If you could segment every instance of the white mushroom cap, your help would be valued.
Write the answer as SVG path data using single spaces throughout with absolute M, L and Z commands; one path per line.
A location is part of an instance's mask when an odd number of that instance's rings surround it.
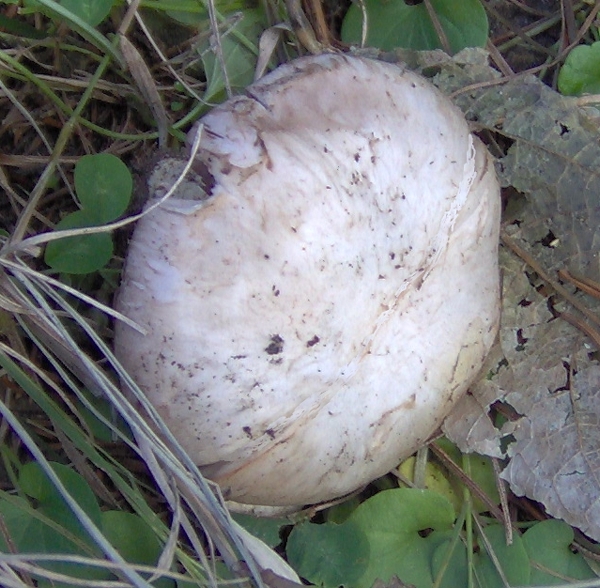
M 499 315 L 497 252 L 500 204 L 493 164 L 482 144 L 471 135 L 461 113 L 424 79 L 395 65 L 354 57 L 328 54 L 300 59 L 285 65 L 205 116 L 197 165 L 211 176 L 208 198 L 198 186 L 196 200 L 175 197 L 138 222 L 130 247 L 117 307 L 147 330 L 145 337 L 121 322 L 116 328 L 116 353 L 186 450 L 206 475 L 219 483 L 226 497 L 242 502 L 263 505 L 303 505 L 342 496 L 387 472 L 429 437 L 475 377 L 495 337 Z

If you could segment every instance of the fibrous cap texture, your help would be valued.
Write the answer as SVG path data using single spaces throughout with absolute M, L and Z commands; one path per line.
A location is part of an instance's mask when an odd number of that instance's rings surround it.
M 263 505 L 302 505 L 339 497 L 382 475 L 426 441 L 476 376 L 496 334 L 499 310 L 497 251 L 500 205 L 493 163 L 482 144 L 472 136 L 460 112 L 424 79 L 395 65 L 344 55 L 323 55 L 292 61 L 248 88 L 246 93 L 212 110 L 194 132 L 202 132 L 193 181 L 184 195 L 177 194 L 139 221 L 131 243 L 116 308 L 143 327 L 145 335 L 122 323 L 116 326 L 116 353 L 183 446 L 206 475 L 219 483 L 225 496 L 241 502 Z

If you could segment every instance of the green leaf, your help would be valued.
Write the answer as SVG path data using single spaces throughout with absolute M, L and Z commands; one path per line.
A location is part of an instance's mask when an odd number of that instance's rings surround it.
M 558 88 L 562 94 L 577 96 L 587 93 L 592 94 L 600 93 L 600 42 L 596 42 L 591 45 L 581 45 L 574 48 L 568 55 L 563 66 L 560 70 L 558 78 Z
M 443 48 L 431 19 L 424 3 L 409 5 L 403 0 L 365 0 L 368 26 L 366 44 L 387 51 L 398 47 L 421 50 L 439 49 Z M 480 0 L 431 0 L 431 4 L 446 36 L 452 52 L 455 53 L 466 47 L 484 46 L 488 36 L 488 23 L 486 14 Z M 349 43 L 360 43 L 362 34 L 362 13 L 358 3 L 353 3 L 347 13 L 342 26 L 342 41 Z
M 438 446 L 446 452 L 457 464 L 462 464 L 465 468 L 465 460 L 469 462 L 469 476 L 489 498 L 495 504 L 499 504 L 500 500 L 497 488 L 496 477 L 491 459 L 482 455 L 474 454 L 461 454 L 457 447 L 446 438 L 442 437 L 435 442 Z M 453 503 L 458 512 L 462 506 L 464 485 L 455 478 L 446 474 L 451 481 L 455 499 L 448 495 L 447 496 Z M 489 510 L 488 506 L 478 499 L 473 496 L 473 506 L 478 514 Z M 425 485 L 431 489 L 437 489 L 427 484 Z
M 19 485 L 22 491 L 38 501 L 38 510 L 76 535 L 81 535 L 83 531 L 81 524 L 39 465 L 35 462 L 30 462 L 22 467 L 19 476 Z M 100 525 L 101 513 L 96 497 L 83 477 L 73 470 L 61 464 L 51 463 L 52 468 L 71 495 L 96 525 Z
M 57 224 L 56 229 L 59 230 L 97 226 L 113 221 L 124 213 L 131 199 L 133 181 L 130 172 L 120 159 L 110 153 L 83 156 L 77 163 L 74 174 L 75 187 L 82 209 L 69 214 Z M 112 257 L 113 245 L 111 236 L 107 233 L 75 236 L 51 242 L 47 245 L 45 253 L 45 262 L 53 269 L 63 273 L 76 274 L 87 274 L 100 269 L 105 266 Z
M 102 527 L 104 535 L 128 562 L 143 565 L 156 566 L 161 553 L 161 544 L 150 526 L 139 515 L 123 511 L 108 511 L 102 513 Z M 162 577 L 152 581 L 152 587 L 157 588 L 171 588 L 175 587 L 175 581 L 169 578 Z
M 113 221 L 124 213 L 130 201 L 133 187 L 132 177 L 126 165 L 117 157 L 108 153 L 87 155 L 78 160 L 74 173 L 75 187 L 79 200 L 89 219 L 93 219 L 94 223 L 98 225 Z
M 106 398 L 97 396 L 86 390 L 81 392 L 94 407 L 98 413 L 104 417 L 129 438 L 133 438 L 131 431 L 127 423 L 117 411 L 113 410 L 113 406 Z M 94 437 L 99 440 L 107 443 L 115 440 L 114 430 L 102 421 L 89 409 L 80 401 L 77 401 L 77 409 L 79 414 L 89 428 Z
M 361 504 L 342 524 L 328 523 L 320 525 L 305 523 L 294 528 L 288 540 L 288 559 L 299 574 L 311 582 L 331 587 L 341 585 L 354 588 L 371 588 L 376 578 L 388 582 L 394 575 L 406 583 L 413 584 L 419 588 L 429 588 L 433 580 L 430 564 L 431 558 L 441 539 L 439 534 L 431 533 L 423 538 L 418 532 L 429 530 L 449 531 L 455 519 L 454 509 L 448 500 L 433 491 L 401 488 L 383 491 Z M 349 556 L 348 550 L 353 550 Z
M 459 541 L 453 545 L 450 539 L 450 533 L 447 532 L 438 534 L 440 540 L 437 547 L 434 551 L 432 557 L 432 567 L 433 577 L 437 580 L 440 576 L 438 588 L 455 588 L 458 586 L 468 586 L 468 566 L 469 564 L 465 545 Z M 448 549 L 454 547 L 449 559 L 448 557 Z
M 327 522 L 337 523 L 339 524 L 344 522 L 360 505 L 364 501 L 358 496 L 354 496 L 330 507 L 323 512 Z
M 229 81 L 233 89 L 243 89 L 253 81 L 255 68 L 257 60 L 257 51 L 255 51 L 259 38 L 265 27 L 265 18 L 262 10 L 255 9 L 244 11 L 240 20 L 228 30 L 222 38 L 222 44 L 224 59 Z M 207 88 L 203 99 L 210 103 L 217 103 L 225 99 L 225 83 L 223 73 L 219 61 L 210 47 L 205 46 L 202 59 L 207 80 Z
M 356 586 L 365 572 L 369 561 L 373 556 L 370 550 L 369 541 L 363 529 L 355 522 L 347 521 L 339 525 L 332 523 L 319 524 L 303 523 L 295 526 L 288 540 L 287 551 L 289 562 L 299 575 L 317 585 L 332 587 L 342 584 L 346 586 Z
M 175 21 L 184 25 L 193 27 L 207 23 L 207 10 L 202 2 L 198 2 L 198 0 L 163 0 L 160 4 L 161 9 L 166 10 L 166 14 Z M 214 7 L 222 14 L 231 13 L 235 11 L 245 11 L 253 4 L 245 0 L 217 0 Z
M 446 497 L 452 504 L 456 512 L 461 509 L 463 498 L 463 493 L 460 484 L 455 483 L 446 470 L 439 464 L 432 460 L 428 460 L 424 472 L 424 482 L 423 487 L 436 492 L 441 495 Z M 401 463 L 398 470 L 407 480 L 414 483 L 414 473 L 416 460 L 416 456 L 411 456 Z
M 112 257 L 113 247 L 111 236 L 106 233 L 96 233 L 96 234 L 72 236 L 50 242 L 46 247 L 44 260 L 48 266 L 59 272 L 75 274 L 84 274 L 93 272 L 105 266 Z M 89 217 L 87 210 L 81 210 L 70 214 L 57 224 L 56 230 L 60 230 L 85 227 L 94 225 L 94 219 Z
M 552 524 L 544 529 L 545 523 L 538 523 L 523 536 L 514 535 L 512 544 L 507 547 L 504 528 L 496 524 L 489 525 L 484 531 L 487 543 L 482 540 L 478 541 L 477 552 L 473 554 L 474 575 L 480 588 L 505 588 L 506 586 L 488 550 L 490 548 L 497 563 L 509 585 L 529 586 L 555 584 L 564 584 L 565 578 L 589 579 L 594 576 L 582 557 L 569 551 L 569 535 L 573 537 L 570 527 L 560 521 L 546 521 Z M 435 578 L 443 572 L 438 588 L 453 588 L 457 586 L 466 586 L 468 582 L 468 562 L 465 544 L 458 542 L 448 562 L 446 554 L 451 542 L 441 542 L 432 559 L 432 567 Z M 542 570 L 554 570 L 556 575 L 546 573 Z M 568 531 L 566 536 L 562 532 L 564 527 Z M 555 530 L 560 532 L 554 536 Z M 442 565 L 447 566 L 442 571 Z
M 60 4 L 92 27 L 96 27 L 108 16 L 113 5 L 113 0 L 60 0 Z
M 83 549 L 81 545 L 68 539 L 63 533 L 36 517 L 33 510 L 26 500 L 14 496 L 0 499 L 0 513 L 6 530 L 14 548 L 19 553 L 71 554 L 89 556 L 100 556 L 99 552 L 89 549 Z M 57 561 L 41 563 L 41 566 L 54 572 L 89 580 L 101 580 L 110 578 L 111 574 L 101 567 L 87 566 Z M 38 580 L 38 587 L 45 587 L 51 585 L 42 579 L 42 575 L 31 575 Z M 0 551 L 7 553 L 9 549 L 6 545 L 4 539 L 0 536 Z M 52 588 L 68 588 L 72 586 L 58 582 L 52 585 Z
M 36 520 L 32 513 L 33 510 L 26 499 L 16 496 L 7 497 L 3 496 L 0 500 L 0 515 L 6 528 L 10 542 L 17 548 L 19 552 L 27 552 L 26 545 L 27 538 L 36 537 L 36 552 L 45 552 L 44 534 L 40 532 L 40 521 Z M 53 538 L 49 545 L 56 545 L 58 541 L 63 540 L 63 537 L 56 531 L 45 525 L 52 532 Z M 5 540 L 4 534 L 0 534 L 0 552 L 8 553 L 9 549 Z
M 0 498 L 0 513 L 12 543 L 19 553 L 72 554 L 90 556 L 101 556 L 88 534 L 39 465 L 34 461 L 23 466 L 19 474 L 19 486 L 21 491 L 36 500 L 36 510 L 23 498 L 4 495 Z M 101 513 L 95 496 L 85 481 L 80 475 L 63 465 L 52 463 L 52 468 L 68 491 L 96 524 L 100 522 Z M 87 566 L 60 562 L 44 562 L 43 567 L 52 571 L 89 580 L 110 578 L 111 574 L 103 567 Z M 0 552 L 9 549 L 0 536 Z M 39 586 L 50 586 L 39 575 Z M 56 583 L 53 588 L 66 587 L 66 584 Z
M 523 535 L 523 543 L 528 553 L 532 563 L 531 580 L 531 585 L 542 585 L 565 584 L 565 577 L 573 581 L 590 579 L 596 577 L 581 554 L 572 552 L 570 546 L 574 538 L 573 529 L 564 522 L 556 520 L 546 520 L 536 524 Z
M 493 553 L 499 564 L 504 575 L 510 586 L 529 586 L 531 571 L 529 557 L 520 535 L 514 535 L 512 544 L 507 547 L 504 526 L 494 524 L 485 528 L 484 533 Z M 480 552 L 474 556 L 476 572 L 481 588 L 505 588 L 505 584 L 494 563 L 482 541 L 480 545 Z
M 115 62 L 125 69 L 126 66 L 122 57 L 118 50 L 113 45 L 108 38 L 103 35 L 94 27 L 90 25 L 77 14 L 73 12 L 55 0 L 25 0 L 25 7 L 44 14 L 77 32 L 104 53 L 110 55 Z
M 261 540 L 270 547 L 277 547 L 281 542 L 280 531 L 282 527 L 290 525 L 290 521 L 284 518 L 270 518 L 256 517 L 249 515 L 236 513 L 231 517 L 253 535 Z
M 368 568 L 357 585 L 363 588 L 370 588 L 378 577 L 386 582 L 395 575 L 405 582 L 425 587 L 433 580 L 430 565 L 431 557 L 437 544 L 435 533 L 422 538 L 419 532 L 432 529 L 442 531 L 451 529 L 455 519 L 455 512 L 450 502 L 438 493 L 426 490 L 403 488 L 381 492 L 361 505 L 349 519 L 359 524 L 369 538 L 371 549 L 377 556 L 370 559 Z
M 0 28 L 3 32 L 22 37 L 33 39 L 42 39 L 48 36 L 46 30 L 39 30 L 16 17 L 10 17 L 0 14 Z
M 161 547 L 156 536 L 149 525 L 141 518 L 135 514 L 123 511 L 107 511 L 102 513 L 102 527 L 104 535 L 128 562 L 140 564 L 155 565 L 160 555 Z

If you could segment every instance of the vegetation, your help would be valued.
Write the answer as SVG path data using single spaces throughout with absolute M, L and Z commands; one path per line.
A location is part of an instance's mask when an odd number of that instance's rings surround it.
M 548 519 L 535 503 L 511 496 L 511 510 L 517 530 L 508 548 L 501 510 L 492 460 L 461 454 L 442 439 L 432 446 L 428 461 L 422 454 L 342 504 L 313 508 L 291 518 L 266 520 L 230 515 L 217 489 L 207 482 L 163 426 L 141 394 L 133 405 L 123 397 L 116 382 L 128 379 L 109 350 L 115 314 L 110 305 L 117 286 L 128 235 L 140 209 L 144 178 L 158 149 L 181 153 L 187 129 L 216 103 L 249 85 L 256 73 L 310 51 L 361 43 L 384 50 L 441 48 L 452 54 L 467 46 L 487 46 L 497 68 L 507 77 L 528 70 L 566 94 L 597 93 L 600 83 L 599 5 L 591 1 L 563 2 L 564 14 L 521 10 L 511 3 L 448 0 L 305 3 L 305 17 L 293 0 L 255 4 L 247 0 L 202 3 L 196 0 L 5 0 L 0 3 L 0 243 L 0 462 L 0 584 L 4 586 L 190 586 L 267 581 L 257 562 L 264 552 L 246 539 L 240 523 L 282 554 L 303 579 L 318 585 L 369 588 L 378 577 L 394 577 L 418 587 L 548 585 L 588 580 L 579 586 L 596 586 L 598 548 L 561 521 Z

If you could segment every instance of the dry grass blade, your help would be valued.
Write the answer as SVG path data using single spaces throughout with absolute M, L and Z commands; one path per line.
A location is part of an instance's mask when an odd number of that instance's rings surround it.
M 12 554 L 0 554 L 0 567 L 17 570 L 22 574 L 23 572 L 41 577 L 48 580 L 75 586 L 81 586 L 85 588 L 128 588 L 130 584 L 120 581 L 96 581 L 88 579 L 77 580 L 68 575 L 52 572 L 40 565 L 46 562 L 67 562 L 111 570 L 119 573 L 119 566 L 103 559 L 69 555 L 51 555 L 43 553 L 26 555 Z M 172 572 L 168 569 L 159 569 L 148 566 L 132 565 L 128 568 L 135 573 L 151 574 L 157 571 L 161 572 L 162 577 L 183 581 L 190 581 L 184 575 Z M 3 586 L 30 586 L 20 581 L 12 582 L 3 578 Z
M 222 582 L 216 571 L 216 560 L 222 560 L 243 583 L 250 574 L 258 586 L 262 586 L 260 571 L 253 553 L 261 548 L 249 543 L 245 531 L 234 524 L 217 490 L 202 477 L 192 460 L 183 452 L 135 384 L 116 361 L 107 342 L 108 329 L 97 324 L 127 319 L 77 288 L 38 271 L 41 247 L 58 238 L 113 231 L 137 220 L 141 214 L 101 227 L 77 229 L 62 234 L 44 229 L 53 225 L 57 215 L 42 215 L 54 175 L 58 170 L 72 202 L 77 201 L 72 190 L 69 165 L 78 158 L 70 157 L 80 138 L 89 153 L 97 148 L 81 128 L 103 133 L 104 129 L 96 124 L 94 108 L 131 91 L 126 84 L 117 83 L 123 76 L 110 62 L 124 65 L 116 42 L 82 21 L 53 0 L 41 0 L 46 14 L 62 18 L 67 36 L 58 41 L 58 51 L 70 51 L 70 31 L 76 31 L 100 51 L 100 60 L 92 59 L 75 74 L 75 84 L 55 76 L 46 76 L 45 59 L 52 58 L 51 52 L 27 45 L 27 51 L 4 55 L 0 65 L 8 72 L 9 83 L 0 86 L 4 102 L 17 114 L 21 130 L 44 146 L 49 156 L 32 160 L 45 166 L 39 175 L 33 166 L 29 174 L 28 198 L 22 198 L 11 188 L 11 177 L 2 180 L 13 193 L 11 233 L 0 240 L 0 312 L 7 317 L 9 331 L 2 331 L 10 345 L 0 342 L 0 362 L 3 378 L 15 380 L 14 388 L 38 405 L 44 419 L 43 432 L 57 439 L 69 461 L 96 490 L 96 496 L 114 507 L 115 496 L 148 523 L 163 546 L 156 568 L 142 570 L 154 574 L 150 579 L 123 559 L 76 503 L 54 473 L 42 446 L 33 439 L 28 423 L 7 403 L 2 404 L 3 428 L 28 449 L 74 511 L 80 523 L 112 564 L 105 565 L 121 578 L 106 585 L 145 586 L 172 566 L 188 572 L 184 579 L 196 578 L 202 585 L 217 586 Z M 79 411 L 84 409 L 94 416 L 125 448 L 144 459 L 172 515 L 167 525 L 148 504 L 155 496 L 121 464 L 96 443 Z M 134 75 L 137 85 L 146 88 L 146 103 L 155 105 L 154 118 L 158 121 L 161 144 L 165 146 L 169 122 L 156 86 L 145 68 L 140 68 L 129 42 L 121 42 L 134 72 L 145 71 L 146 78 Z M 0 585 L 24 585 L 28 571 L 37 577 L 69 583 L 69 578 L 52 577 L 27 554 L 18 562 L 18 553 L 11 561 L 0 560 Z M 134 444 L 112 419 L 99 412 L 95 401 L 84 394 L 84 388 L 107 400 L 114 412 L 123 418 L 139 442 Z M 60 132 L 49 133 L 38 110 L 27 110 L 32 95 L 51 105 L 49 117 L 60 121 Z M 137 13 L 138 2 L 132 1 L 124 10 L 118 33 L 124 37 L 134 16 L 154 48 L 158 49 Z M 170 196 L 191 166 L 200 138 L 199 132 L 182 175 L 157 206 Z M 216 52 L 220 53 L 216 8 L 210 5 Z M 107 135 L 135 138 L 135 134 L 109 128 Z M 129 399 L 137 398 L 138 409 L 122 394 L 118 381 L 127 389 Z M 98 478 L 97 472 L 110 479 L 109 490 Z M 83 50 L 82 55 L 88 55 L 89 47 L 77 39 Z M 22 163 L 29 154 L 23 153 L 18 160 Z M 194 96 L 193 90 L 187 87 L 187 96 Z M 130 123 L 129 111 L 124 124 Z
M 195 136 L 185 165 L 176 180 L 165 194 L 142 212 L 114 222 L 96 226 L 74 229 L 68 229 L 60 231 L 46 232 L 25 239 L 10 238 L 0 249 L 0 255 L 4 255 L 4 264 L 10 265 L 12 255 L 27 254 L 31 255 L 37 253 L 39 246 L 68 237 L 104 233 L 130 225 L 157 208 L 170 198 L 184 180 L 193 163 L 199 146 L 202 133 L 202 126 L 200 125 Z M 90 297 L 84 295 L 55 280 L 48 278 L 55 286 L 79 297 L 85 299 L 86 303 L 96 306 L 96 302 Z M 115 311 L 104 305 L 102 310 L 112 317 L 116 315 Z M 118 315 L 119 320 L 128 320 L 125 316 Z M 44 279 L 44 274 L 36 274 L 39 279 Z M 26 265 L 21 268 L 25 272 L 29 271 Z
M 29 434 L 21 425 L 19 421 L 12 412 L 4 403 L 0 401 L 0 414 L 22 441 L 44 471 L 69 507 L 109 560 L 119 565 L 119 575 L 130 581 L 133 586 L 143 588 L 148 586 L 145 580 L 132 571 L 130 567 L 104 536 L 101 531 L 93 522 L 82 508 L 72 496 L 50 466 L 45 457 Z
M 60 0 L 39 0 L 35 3 L 14 3 L 0 13 L 22 19 L 42 36 L 29 38 L 0 35 L 5 44 L 0 53 L 0 103 L 10 114 L 0 126 L 0 189 L 8 195 L 0 207 L 0 382 L 7 390 L 0 398 L 0 476 L 5 465 L 9 492 L 0 491 L 0 586 L 21 588 L 54 584 L 103 588 L 154 587 L 166 580 L 209 588 L 236 585 L 276 588 L 299 588 L 295 574 L 279 556 L 232 519 L 218 487 L 202 476 L 195 462 L 183 450 L 138 386 L 112 353 L 113 324 L 120 320 L 141 331 L 140 327 L 111 308 L 131 225 L 170 198 L 192 168 L 203 131 L 201 126 L 182 171 L 169 191 L 145 211 L 104 225 L 58 231 L 52 229 L 83 202 L 74 188 L 74 168 L 83 154 L 117 153 L 136 179 L 145 175 L 156 163 L 156 138 L 161 149 L 183 150 L 187 129 L 213 104 L 247 86 L 239 81 L 257 62 L 256 77 L 294 53 L 318 53 L 339 47 L 329 5 L 318 0 L 271 2 L 258 52 L 253 27 L 241 26 L 249 6 L 233 0 L 237 12 L 215 0 L 185 0 L 176 6 L 198 5 L 186 16 L 201 17 L 191 26 L 177 22 L 167 1 L 144 2 L 144 12 L 138 12 L 139 0 L 113 1 L 111 16 L 95 27 L 74 16 Z M 533 71 L 552 71 L 571 48 L 593 33 L 600 3 L 562 1 L 562 38 L 549 46 L 540 33 L 561 27 L 559 10 L 533 13 L 536 21 L 525 27 L 514 25 L 487 46 L 504 79 L 494 69 L 468 61 L 452 64 L 425 63 L 427 78 L 440 69 L 434 79 L 464 107 L 470 118 L 497 138 L 498 153 L 516 145 L 503 164 L 531 171 L 542 157 L 559 163 L 548 169 L 565 169 L 563 183 L 548 181 L 549 187 L 576 188 L 561 201 L 575 200 L 584 193 L 573 178 L 586 177 L 593 188 L 600 177 L 593 164 L 586 168 L 578 152 L 553 150 L 546 131 L 558 129 L 562 146 L 579 133 L 570 103 L 558 104 L 555 117 L 565 128 L 541 120 L 535 140 L 522 133 L 518 118 L 525 111 L 546 112 L 546 89 L 522 74 L 504 50 L 521 44 L 538 57 Z M 95 544 L 81 555 L 41 553 L 43 545 L 21 553 L 1 505 L 27 496 L 30 514 L 65 537 L 70 530 L 43 514 L 19 484 L 19 467 L 30 464 L 31 456 L 55 485 Z M 433 587 L 452 579 L 455 551 L 466 546 L 469 587 L 478 585 L 480 556 L 490 559 L 500 575 L 497 584 L 507 586 L 511 580 L 497 538 L 486 539 L 488 521 L 471 514 L 475 497 L 484 501 L 488 512 L 509 526 L 514 509 L 495 504 L 474 481 L 466 459 L 462 471 L 455 461 L 445 462 L 444 472 L 456 475 L 464 494 L 463 507 L 453 530 L 452 547 Z M 80 475 L 103 511 L 120 511 L 146 522 L 159 546 L 150 566 L 139 565 L 113 546 L 106 530 L 81 505 L 53 468 L 60 459 Z M 40 257 L 46 245 L 67 238 L 96 236 L 113 232 L 116 255 L 99 273 L 76 277 L 50 273 Z M 572 277 L 587 272 L 552 258 L 556 263 L 531 265 L 553 288 L 552 305 L 560 298 L 553 320 L 560 317 L 577 327 L 599 344 L 598 319 L 588 311 L 586 320 L 562 311 L 562 296 L 586 314 L 578 293 L 574 294 L 552 274 L 559 267 L 570 267 L 558 277 L 592 294 L 595 283 Z M 57 563 L 103 569 L 108 580 L 82 579 L 51 566 Z M 582 359 L 569 364 L 571 387 L 565 395 L 578 410 L 581 385 L 576 377 Z M 422 7 L 430 16 L 443 46 L 449 50 L 434 0 L 425 0 Z M 529 248 L 509 230 L 504 243 L 528 262 Z M 600 587 L 600 580 L 570 583 L 565 575 L 556 578 L 578 588 Z M 362 46 L 367 32 L 367 6 L 363 0 L 353 0 L 363 13 Z M 544 173 L 520 178 L 528 193 Z M 254 56 L 247 63 L 234 53 L 242 47 Z M 506 0 L 506 4 L 528 12 L 525 1 Z M 586 149 L 595 149 L 596 142 L 581 134 Z M 581 439 L 585 422 L 582 418 L 574 424 Z M 110 441 L 100 440 L 96 425 L 109 434 Z M 274 24 L 289 16 L 295 37 L 287 24 Z M 331 503 L 311 508 L 309 518 Z M 391 578 L 391 588 L 408 581 Z M 276 531 L 287 540 L 288 526 Z M 539 213 L 538 218 L 556 219 L 556 215 Z M 131 209 L 139 211 L 144 204 L 138 200 Z M 75 543 L 82 538 L 72 533 L 68 539 Z M 330 522 L 326 511 L 319 520 Z M 556 233 L 563 243 L 570 237 Z
M 139 90 L 150 108 L 157 124 L 159 135 L 159 147 L 165 149 L 168 135 L 169 120 L 164 106 L 151 74 L 140 53 L 125 35 L 120 35 L 120 49 Z
M 243 552 L 247 551 L 237 537 L 226 510 L 222 503 L 215 497 L 213 489 L 209 487 L 187 455 L 183 452 L 135 384 L 116 362 L 110 350 L 85 319 L 81 316 L 43 279 L 35 283 L 35 274 L 31 277 L 28 272 L 17 276 L 22 284 L 27 287 L 35 300 L 28 309 L 38 320 L 38 324 L 55 339 L 62 341 L 65 347 L 71 351 L 71 358 L 77 358 L 79 365 L 77 371 L 87 373 L 87 378 L 97 391 L 101 392 L 122 415 L 140 440 L 148 459 L 151 454 L 160 466 L 151 468 L 156 476 L 162 475 L 175 480 L 189 498 L 189 502 L 194 513 L 218 548 L 221 555 L 232 567 L 240 558 L 229 545 L 232 541 Z M 131 393 L 135 394 L 150 416 L 154 425 L 173 448 L 174 453 L 158 439 L 156 434 L 123 396 L 106 372 L 100 369 L 77 344 L 58 319 L 48 299 L 59 306 L 88 336 L 109 362 Z M 173 509 L 179 510 L 178 502 L 172 493 Z M 52 352 L 40 344 L 42 352 L 51 357 Z M 187 531 L 193 534 L 193 525 L 188 522 Z M 246 552 L 243 558 L 252 562 L 252 556 Z
M 230 567 L 235 567 L 240 557 L 246 561 L 256 576 L 260 577 L 252 558 L 231 521 L 225 507 L 199 473 L 193 463 L 173 439 L 138 389 L 117 363 L 107 345 L 97 334 L 92 326 L 63 297 L 54 283 L 26 266 L 1 258 L 0 262 L 4 268 L 5 299 L 13 303 L 4 306 L 20 309 L 19 316 L 24 327 L 33 324 L 36 332 L 46 334 L 38 342 L 39 349 L 63 376 L 63 380 L 70 390 L 79 389 L 68 374 L 73 373 L 107 398 L 128 423 L 139 440 L 152 471 L 169 501 L 173 512 L 183 513 L 179 493 L 187 497 L 185 501 L 194 518 L 183 515 L 181 524 L 191 542 L 195 547 L 197 556 L 204 561 L 205 572 L 209 573 L 210 567 L 204 555 L 202 544 L 195 531 L 199 523 Z M 138 396 L 156 429 L 151 429 L 147 423 L 123 396 L 106 370 L 101 369 L 75 341 L 70 332 L 74 326 L 66 328 L 60 316 L 67 317 L 102 355 L 127 386 L 130 392 Z M 10 409 L 3 404 L 0 409 L 6 421 L 24 442 L 40 464 L 46 463 L 44 456 Z M 83 525 L 95 538 L 110 559 L 127 567 L 85 515 L 62 488 L 65 500 L 71 505 Z M 133 585 L 146 585 L 134 575 L 124 572 Z M 60 482 L 51 472 L 47 464 L 44 469 L 61 490 Z M 175 491 L 160 483 L 160 479 L 173 481 Z M 60 361 L 66 349 L 68 353 L 67 367 Z M 10 349 L 2 348 L 0 352 L 7 359 Z M 52 350 L 44 344 L 44 339 L 52 342 Z M 155 430 L 159 430 L 161 438 L 166 439 L 168 447 L 159 438 Z M 212 576 L 210 583 L 215 586 L 218 580 Z M 23 364 L 32 367 L 25 358 L 21 358 Z M 32 330 L 30 338 L 37 340 Z

